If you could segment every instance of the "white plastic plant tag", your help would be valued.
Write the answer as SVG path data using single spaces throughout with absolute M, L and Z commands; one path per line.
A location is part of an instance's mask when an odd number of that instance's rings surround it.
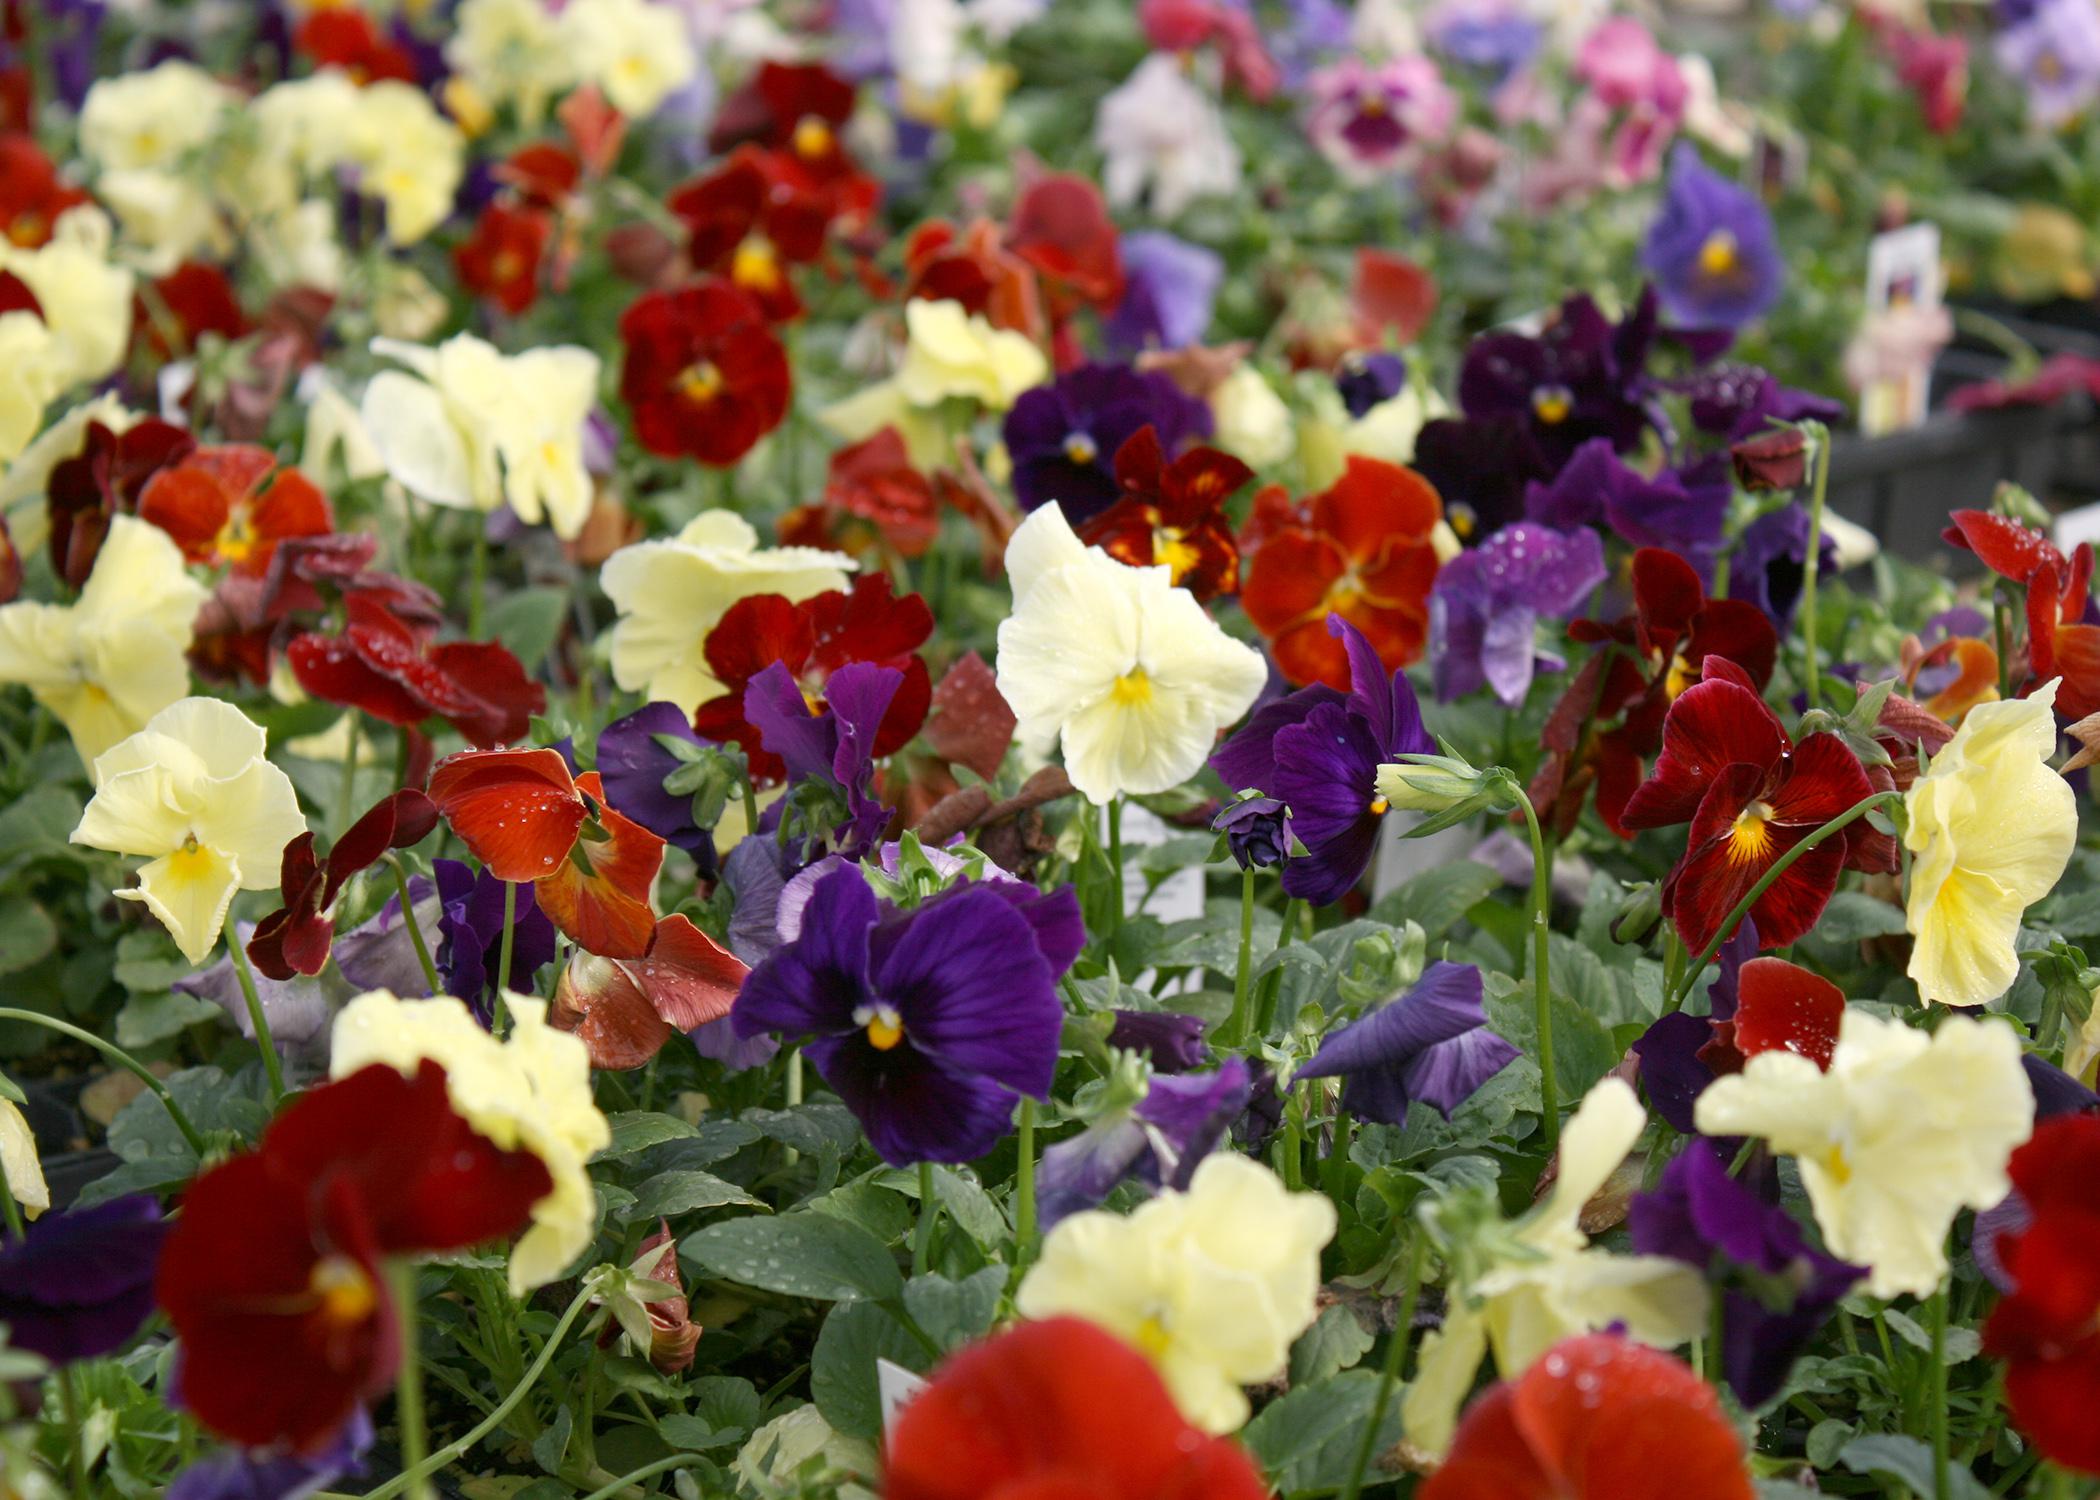
M 880 1408 L 884 1434 L 886 1438 L 892 1434 L 897 1420 L 903 1409 L 928 1383 L 924 1378 L 884 1358 L 878 1358 L 876 1362 Z

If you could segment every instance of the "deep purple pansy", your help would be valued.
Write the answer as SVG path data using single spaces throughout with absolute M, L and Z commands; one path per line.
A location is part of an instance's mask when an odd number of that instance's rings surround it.
M 1054 499 L 1073 526 L 1080 527 L 1118 500 L 1123 493 L 1112 468 L 1121 446 L 1142 427 L 1152 425 L 1166 454 L 1174 455 L 1189 438 L 1209 435 L 1213 423 L 1208 405 L 1182 392 L 1165 374 L 1089 362 L 1021 395 L 1004 420 L 1003 437 L 1013 465 L 1012 487 L 1023 508 L 1031 511 Z
M 1106 1042 L 1112 1047 L 1144 1052 L 1156 1073 L 1175 1074 L 1193 1071 L 1207 1059 L 1207 1049 L 1202 1039 L 1207 1025 L 1200 1016 L 1167 1011 L 1140 1011 L 1120 1009 L 1113 1011 L 1114 1022 Z
M 484 870 L 442 857 L 432 862 L 440 903 L 438 951 L 433 955 L 446 993 L 468 1003 L 485 1025 L 492 1016 L 491 1001 L 500 967 L 504 925 L 505 883 Z M 557 956 L 554 924 L 536 903 L 530 883 L 516 885 L 509 983 L 514 990 L 529 989 L 531 976 Z
M 1344 1080 L 1342 1107 L 1362 1119 L 1398 1126 L 1405 1123 L 1410 1103 L 1420 1100 L 1447 1118 L 1485 1083 L 1521 1055 L 1515 1046 L 1486 1028 L 1481 973 L 1474 965 L 1437 961 L 1427 966 L 1418 981 L 1403 996 L 1387 1002 L 1325 1037 L 1313 1059 L 1295 1075 L 1300 1078 L 1339 1077 Z
M 1527 486 L 1524 509 L 1528 519 L 1563 531 L 1584 526 L 1603 526 L 1634 547 L 1659 547 L 1684 557 L 1704 577 L 1711 578 L 1714 557 L 1722 541 L 1732 491 L 1725 461 L 1662 469 L 1652 478 L 1626 464 L 1603 438 L 1582 444 L 1554 480 Z
M 1344 406 L 1352 418 L 1360 419 L 1377 406 L 1397 396 L 1406 383 L 1407 365 L 1398 353 L 1351 351 L 1343 356 L 1335 371 L 1335 384 Z
M 718 864 L 712 829 L 699 828 L 693 817 L 693 796 L 667 792 L 664 781 L 680 772 L 689 762 L 661 743 L 671 739 L 699 750 L 710 745 L 692 729 L 689 716 L 672 703 L 654 702 L 606 727 L 597 737 L 596 763 L 607 798 L 621 813 L 693 857 L 701 879 L 717 878 Z
M 890 667 L 854 662 L 834 671 L 826 682 L 823 707 L 813 714 L 793 673 L 778 661 L 752 677 L 744 695 L 744 717 L 759 731 L 764 748 L 784 760 L 791 784 L 814 778 L 834 784 L 844 795 L 847 819 L 832 835 L 837 851 L 854 858 L 875 844 L 890 820 L 890 812 L 872 792 L 876 739 L 890 704 L 904 680 L 904 674 Z
M 0 1323 L 6 1324 L 10 1345 L 37 1353 L 55 1365 L 104 1356 L 122 1348 L 138 1331 L 153 1308 L 155 1267 L 167 1228 L 157 1203 L 148 1196 L 126 1196 L 92 1206 L 48 1213 L 27 1227 L 26 1236 L 0 1244 Z

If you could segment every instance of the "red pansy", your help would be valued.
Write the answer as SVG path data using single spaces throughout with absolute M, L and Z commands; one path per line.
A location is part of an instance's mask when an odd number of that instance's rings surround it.
M 454 249 L 454 258 L 463 286 L 515 316 L 526 312 L 538 298 L 541 268 L 553 237 L 554 221 L 548 210 L 530 205 L 509 205 L 499 201 L 483 207 L 470 238 Z
M 2025 1228 L 2002 1230 L 1995 1241 L 1996 1257 L 2013 1287 L 1993 1311 L 1984 1329 L 1984 1352 L 2005 1362 L 2005 1393 L 2013 1420 L 2052 1463 L 2091 1474 L 2100 1474 L 2100 1349 L 2100 1204 L 2092 1189 L 2100 1177 L 2100 1117 L 2071 1113 L 2038 1123 L 2032 1139 L 2012 1154 L 2008 1173 L 2029 1217 Z
M 361 84 L 382 80 L 393 80 L 413 84 L 418 80 L 413 59 L 405 49 L 380 35 L 369 17 L 353 6 L 325 6 L 314 9 L 294 34 L 294 48 L 318 67 L 337 67 Z
M 760 731 L 744 717 L 744 693 L 752 678 L 778 662 L 796 677 L 813 710 L 821 706 L 824 686 L 832 672 L 858 661 L 899 670 L 904 676 L 883 718 L 872 755 L 888 756 L 910 741 L 924 721 L 931 697 L 929 671 L 916 652 L 932 633 L 933 619 L 924 599 L 915 594 L 893 599 L 887 575 L 867 572 L 856 578 L 850 591 L 828 591 L 797 603 L 775 594 L 749 596 L 732 606 L 707 636 L 704 652 L 709 671 L 725 685 L 725 691 L 697 708 L 693 726 L 703 737 L 742 746 L 755 777 L 775 780 L 786 773 L 781 758 L 763 747 Z
M 1034 268 L 1043 280 L 1053 318 L 1060 321 L 1082 305 L 1108 312 L 1121 298 L 1124 281 L 1117 233 L 1098 186 L 1086 177 L 1068 172 L 1037 175 L 1022 191 L 1009 218 L 1005 242 L 1013 254 Z
M 434 625 L 400 608 L 400 596 L 361 588 L 344 599 L 346 622 L 338 636 L 309 631 L 290 641 L 285 653 L 303 690 L 316 697 L 366 712 L 388 723 L 410 729 L 433 717 L 443 718 L 473 745 L 490 746 L 522 738 L 532 715 L 545 708 L 545 688 L 529 678 L 515 656 L 497 641 L 436 643 Z
M 332 512 L 324 494 L 297 468 L 278 466 L 275 455 L 265 448 L 243 444 L 201 447 L 154 473 L 144 486 L 139 499 L 139 515 L 167 532 L 180 546 L 187 562 L 230 567 L 252 577 L 265 573 L 279 543 L 287 537 L 322 535 L 332 531 Z
M 494 176 L 527 205 L 557 212 L 570 205 L 582 176 L 582 164 L 573 152 L 555 143 L 542 141 L 529 144 L 514 152 L 494 169 Z
M 2081 543 L 2064 569 L 2040 566 L 2028 581 L 2027 604 L 2030 667 L 2034 684 L 2061 678 L 2055 704 L 2056 712 L 2076 720 L 2100 711 L 2100 625 L 2085 623 L 2094 554 L 2090 543 Z
M 244 1445 L 310 1451 L 325 1445 L 354 1411 L 390 1386 L 399 1362 L 399 1332 L 384 1265 L 392 1257 L 456 1250 L 508 1235 L 526 1224 L 530 1208 L 553 1186 L 544 1164 L 530 1153 L 501 1150 L 474 1132 L 449 1104 L 444 1069 L 426 1060 L 412 1079 L 378 1064 L 298 1096 L 266 1130 L 258 1147 L 204 1171 L 189 1188 L 160 1258 L 156 1291 L 180 1341 L 185 1405 L 206 1427 Z
M 1153 1366 L 1139 1352 L 1093 1324 L 1070 1317 L 1021 1324 L 952 1357 L 905 1408 L 886 1444 L 883 1491 L 886 1500 L 1265 1500 L 1269 1493 L 1247 1456 L 1230 1441 L 1202 1433 L 1183 1419 Z
M 786 356 L 757 303 L 724 279 L 712 278 L 676 290 L 646 293 L 624 312 L 618 328 L 626 349 L 620 391 L 633 413 L 637 437 L 649 451 L 663 457 L 687 456 L 713 466 L 731 466 L 785 417 L 792 377 Z
M 49 241 L 56 221 L 68 209 L 90 201 L 86 193 L 61 181 L 54 165 L 30 135 L 15 133 L 0 134 L 0 236 L 21 249 L 35 249 Z
M 1706 950 L 1739 900 L 1797 843 L 1869 795 L 1873 787 L 1855 755 L 1836 733 L 1815 733 L 1795 744 L 1740 667 L 1711 654 L 1703 662 L 1704 679 L 1677 698 L 1665 720 L 1661 752 L 1649 777 L 1625 806 L 1623 821 L 1632 830 L 1691 823 L 1689 846 L 1665 886 L 1665 906 L 1689 950 Z M 1792 944 L 1812 927 L 1832 894 L 1851 847 L 1845 838 L 1831 838 L 1804 852 L 1751 907 L 1762 949 Z
M 1047 337 L 1048 323 L 1035 267 L 1003 245 L 1001 226 L 981 218 L 962 231 L 947 220 L 931 220 L 916 228 L 906 245 L 907 298 L 958 301 L 968 312 L 984 316 L 995 327 L 1020 332 L 1039 344 Z
M 1341 477 L 1326 491 L 1279 515 L 1272 511 L 1241 543 L 1253 548 L 1242 591 L 1242 606 L 1269 642 L 1278 667 L 1295 684 L 1319 682 L 1347 691 L 1350 670 L 1341 644 L 1325 627 L 1328 614 L 1339 613 L 1367 637 L 1390 670 L 1420 656 L 1427 634 L 1428 598 L 1439 564 L 1431 536 L 1442 512 L 1438 493 L 1413 469 L 1352 454 Z
M 797 507 L 781 519 L 778 530 L 782 544 L 834 548 L 858 556 L 878 546 L 901 558 L 923 557 L 939 531 L 941 504 L 933 483 L 911 464 L 905 441 L 894 427 L 885 427 L 868 438 L 833 452 L 822 502 Z
M 1250 480 L 1254 471 L 1238 459 L 1213 448 L 1195 447 L 1168 463 L 1154 427 L 1147 425 L 1127 439 L 1115 456 L 1115 474 L 1125 496 L 1085 525 L 1082 538 L 1132 566 L 1167 565 L 1174 581 L 1203 601 L 1238 590 L 1240 560 L 1223 503 Z
M 608 958 L 642 958 L 648 954 L 656 923 L 648 899 L 663 856 L 664 840 L 616 812 L 606 803 L 598 772 L 573 777 L 561 754 L 551 749 L 461 751 L 439 763 L 432 772 L 428 791 L 444 817 L 472 853 L 499 880 L 534 883 L 536 900 L 560 929 L 587 951 Z
M 246 949 L 257 970 L 275 980 L 288 981 L 296 974 L 317 975 L 327 964 L 335 930 L 330 910 L 348 879 L 373 865 L 390 850 L 413 847 L 437 825 L 437 808 L 421 790 L 405 787 L 376 804 L 343 834 L 324 861 L 315 858 L 313 833 L 303 833 L 286 846 L 281 861 L 280 891 L 283 905 L 259 921 Z
M 822 65 L 765 62 L 744 86 L 724 100 L 710 133 L 710 148 L 722 153 L 748 141 L 771 151 L 770 169 L 776 179 L 823 201 L 826 218 L 852 234 L 870 217 L 879 199 L 879 184 L 863 172 L 843 142 L 843 128 L 855 109 L 856 85 Z
M 172 424 L 149 417 L 119 434 L 98 421 L 89 421 L 79 453 L 54 465 L 47 483 L 51 557 L 54 570 L 68 586 L 77 589 L 86 582 L 115 514 L 136 514 L 143 488 L 156 471 L 188 454 L 197 445 L 190 433 Z
M 822 253 L 834 207 L 823 195 L 802 189 L 777 155 L 747 144 L 711 173 L 673 190 L 665 206 L 687 226 L 688 258 L 697 271 L 723 276 L 754 299 L 772 322 L 798 317 L 803 307 L 787 268 L 812 261 Z
M 630 1069 L 645 1065 L 675 1033 L 690 1031 L 728 1014 L 749 969 L 679 913 L 657 922 L 645 955 L 632 959 L 614 959 L 583 952 L 575 954 L 559 976 L 548 1020 L 557 1028 L 579 1034 L 588 1049 L 593 1068 Z
M 1739 1072 L 1747 1059 L 1766 1051 L 1785 1051 L 1809 1058 L 1821 1069 L 1828 1072 L 1846 1009 L 1844 993 L 1828 980 L 1784 960 L 1767 956 L 1747 960 L 1739 970 L 1736 1011 L 1731 1020 L 1713 1022 L 1714 1038 L 1697 1053 L 1715 1076 Z
M 196 349 L 201 336 L 208 333 L 230 341 L 246 335 L 250 325 L 229 280 L 220 268 L 200 262 L 187 262 L 152 282 L 152 299 L 142 294 L 134 298 L 133 326 L 138 338 L 154 359 L 163 361 L 186 357 Z
M 1521 1377 L 1494 1385 L 1468 1408 L 1445 1462 L 1419 1489 L 1420 1500 L 1752 1500 L 1740 1438 L 1710 1386 L 1673 1356 L 1608 1333 L 1567 1339 L 1546 1351 Z
M 1975 553 L 1985 566 L 2005 579 L 2025 585 L 2037 570 L 2046 566 L 2062 574 L 2070 566 L 2067 558 L 2044 533 L 2005 516 L 1967 508 L 1952 512 L 1942 538 L 1949 544 Z
M 1359 344 L 1371 347 L 1383 346 L 1389 336 L 1403 346 L 1412 343 L 1421 335 L 1435 313 L 1438 295 L 1435 279 L 1415 261 L 1395 253 L 1364 247 L 1358 249 L 1352 291 L 1352 305 Z

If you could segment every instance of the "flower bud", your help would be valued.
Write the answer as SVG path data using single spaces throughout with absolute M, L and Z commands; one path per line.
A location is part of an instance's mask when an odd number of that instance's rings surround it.
M 1249 794 L 1221 811 L 1212 824 L 1213 830 L 1225 835 L 1232 857 L 1243 870 L 1280 866 L 1288 860 L 1290 845 L 1290 816 L 1287 807 L 1276 799 Z

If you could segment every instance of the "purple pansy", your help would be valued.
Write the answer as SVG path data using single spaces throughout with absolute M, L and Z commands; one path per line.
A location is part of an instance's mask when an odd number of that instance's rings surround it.
M 339 1479 L 364 1473 L 363 1456 L 373 1443 L 374 1431 L 368 1414 L 360 1407 L 324 1449 L 311 1455 L 224 1449 L 203 1458 L 178 1475 L 167 1493 L 166 1500 L 301 1500 L 331 1486 Z
M 1247 1062 L 1231 1056 L 1214 1073 L 1151 1077 L 1144 1097 L 1130 1109 L 1098 1120 L 1079 1135 L 1045 1149 L 1037 1173 L 1039 1223 L 1045 1230 L 1070 1214 L 1097 1206 L 1124 1178 L 1134 1178 L 1149 1188 L 1185 1189 L 1197 1168 L 1247 1106 L 1253 1085 Z
M 872 793 L 874 750 L 878 731 L 904 676 L 896 669 L 855 661 L 833 673 L 826 684 L 823 709 L 813 714 L 797 680 L 784 664 L 777 662 L 752 677 L 743 697 L 745 718 L 758 729 L 765 749 L 783 758 L 791 783 L 815 778 L 835 784 L 844 794 L 848 821 L 834 832 L 833 842 L 840 851 L 854 857 L 874 844 L 890 820 L 890 811 Z
M 1429 16 L 1424 32 L 1431 45 L 1460 66 L 1484 78 L 1493 88 L 1523 67 L 1537 51 L 1544 35 L 1544 27 L 1513 0 L 1445 0 Z
M 1484 545 L 1453 558 L 1438 573 L 1430 599 L 1433 668 L 1438 696 L 1448 703 L 1488 685 L 1504 704 L 1513 707 L 1523 703 L 1538 669 L 1559 671 L 1564 660 L 1539 652 L 1536 627 L 1541 618 L 1564 618 L 1572 614 L 1607 574 L 1600 537 L 1587 527 L 1566 532 L 1523 521 L 1501 530 Z
M 1148 424 L 1154 427 L 1165 452 L 1171 456 L 1191 437 L 1209 435 L 1213 423 L 1208 405 L 1184 393 L 1164 373 L 1142 373 L 1127 366 L 1087 363 L 1021 395 L 1003 422 L 1003 437 L 1013 464 L 1012 488 L 1024 509 L 1031 511 L 1054 500 L 1077 528 L 1118 500 L 1121 491 L 1113 471 L 1114 458 L 1124 442 Z
M 1994 42 L 1995 52 L 2002 69 L 2025 82 L 2030 114 L 2036 123 L 2052 129 L 2064 124 L 2100 97 L 2100 12 L 2087 0 L 2042 0 L 2025 19 L 2005 29 Z
M 1724 461 L 1699 462 L 1680 470 L 1664 468 L 1652 479 L 1623 462 L 1606 439 L 1585 442 L 1551 482 L 1529 484 L 1524 498 L 1528 519 L 1561 530 L 1601 524 L 1634 547 L 1655 546 L 1680 554 L 1704 575 L 1711 575 L 1713 558 L 1722 542 L 1731 490 Z
M 1728 597 L 1752 602 L 1767 615 L 1782 638 L 1789 632 L 1805 573 L 1809 527 L 1808 511 L 1797 503 L 1791 503 L 1752 522 L 1738 538 L 1729 578 Z M 1836 547 L 1827 535 L 1821 538 L 1819 571 L 1827 575 L 1836 568 Z
M 258 972 L 253 977 L 270 1034 L 280 1054 L 309 1061 L 325 1055 L 332 1012 L 326 991 L 319 977 L 296 976 L 291 981 L 278 981 Z M 173 982 L 170 989 L 219 1004 L 243 1036 L 254 1040 L 254 1024 L 231 956 Z M 236 922 L 236 932 L 244 946 L 252 934 L 254 923 Z
M 1280 866 L 1288 861 L 1291 838 L 1290 810 L 1277 798 L 1255 796 L 1236 802 L 1220 811 L 1212 823 L 1213 831 L 1224 834 L 1233 860 L 1244 870 Z
M 1112 1047 L 1143 1052 L 1157 1074 L 1178 1074 L 1194 1070 L 1206 1059 L 1207 1051 L 1202 1039 L 1207 1025 L 1201 1017 L 1181 1012 L 1114 1010 L 1114 1022 L 1106 1042 Z
M 128 1196 L 93 1206 L 49 1213 L 27 1227 L 26 1236 L 0 1244 L 0 1322 L 6 1325 L 12 1347 L 30 1350 L 57 1366 L 114 1353 L 135 1335 L 153 1309 L 155 1268 L 166 1229 L 157 1203 L 150 1197 Z
M 1780 297 L 1785 266 L 1768 211 L 1753 193 L 1708 168 L 1693 145 L 1681 140 L 1673 149 L 1663 203 L 1643 247 L 1641 264 L 1655 279 L 1662 307 L 1672 320 L 1690 327 L 1739 329 L 1765 314 Z
M 1281 879 L 1285 892 L 1318 905 L 1332 903 L 1357 883 L 1370 865 L 1386 809 L 1376 790 L 1377 768 L 1404 753 L 1435 753 L 1436 744 L 1423 725 L 1419 704 L 1403 670 L 1387 674 L 1371 644 L 1340 615 L 1329 615 L 1328 632 L 1345 643 L 1351 667 L 1352 691 L 1346 696 L 1325 685 L 1314 685 L 1258 709 L 1241 729 L 1212 755 L 1211 764 L 1229 787 L 1259 790 L 1288 804 L 1295 834 L 1308 853 L 1289 862 Z
M 1215 298 L 1224 276 L 1224 262 L 1216 252 L 1159 231 L 1136 231 L 1121 238 L 1118 248 L 1125 276 L 1125 289 L 1120 303 L 1102 326 L 1110 345 L 1131 353 L 1150 348 L 1180 349 L 1200 343 L 1211 322 Z
M 1440 961 L 1429 964 L 1411 990 L 1325 1037 L 1313 1059 L 1294 1076 L 1301 1078 L 1343 1077 L 1343 1107 L 1359 1118 L 1396 1126 L 1405 1123 L 1410 1103 L 1420 1100 L 1447 1118 L 1485 1083 L 1521 1055 L 1515 1046 L 1486 1028 L 1481 973 L 1474 965 Z
M 1836 1305 L 1868 1269 L 1838 1260 L 1811 1244 L 1794 1218 L 1733 1179 L 1710 1142 L 1693 1141 L 1668 1164 L 1656 1189 L 1635 1197 L 1628 1216 L 1634 1250 L 1680 1260 L 1722 1281 L 1721 1363 L 1726 1381 L 1746 1407 L 1754 1409 L 1778 1394 L 1795 1360 Z
M 672 703 L 655 702 L 607 726 L 597 739 L 596 762 L 608 800 L 623 814 L 693 857 L 701 878 L 714 879 L 718 873 L 718 860 L 711 829 L 701 829 L 693 819 L 693 796 L 668 793 L 663 783 L 690 762 L 664 746 L 663 740 L 682 742 L 698 750 L 710 745 L 692 729 L 689 716 Z
M 1377 406 L 1397 396 L 1406 383 L 1407 364 L 1400 354 L 1385 351 L 1369 352 L 1351 351 L 1343 356 L 1335 371 L 1335 386 L 1351 418 L 1360 419 Z
M 1067 932 L 1078 924 L 1076 901 L 1068 889 L 1038 900 L 1072 907 L 1068 917 L 1031 921 L 1031 912 L 990 884 L 961 884 L 906 912 L 879 901 L 858 869 L 841 867 L 816 883 L 799 933 L 749 975 L 731 1013 L 738 1037 L 770 1032 L 813 1038 L 804 1049 L 814 1066 L 859 1119 L 877 1153 L 893 1166 L 972 1160 L 990 1150 L 1005 1133 L 1017 1095 L 1046 1098 L 1054 1075 L 1064 1014 L 1054 985 L 1072 953 L 1061 943 L 1058 963 L 1045 953 L 1038 934 L 1047 929 Z
M 1696 428 L 1737 442 L 1766 430 L 1775 422 L 1789 423 L 1811 420 L 1832 424 L 1842 420 L 1846 410 L 1840 402 L 1785 386 L 1763 368 L 1739 363 L 1714 364 L 1671 387 L 1688 396 L 1689 413 Z
M 492 1014 L 490 1005 L 501 961 L 506 885 L 483 869 L 471 868 L 463 862 L 440 858 L 432 862 L 440 902 L 439 945 L 434 957 L 446 993 L 465 1001 L 486 1025 Z M 531 975 L 557 957 L 554 924 L 539 907 L 529 884 L 516 886 L 509 979 L 512 989 L 528 989 Z
M 1717 953 L 1718 975 L 1708 988 L 1709 1016 L 1694 1016 L 1680 1010 L 1666 1014 L 1651 1024 L 1629 1049 L 1638 1060 L 1639 1079 L 1653 1109 L 1674 1129 L 1686 1136 L 1698 1135 L 1694 1117 L 1696 1100 L 1715 1076 L 1700 1052 L 1714 1040 L 1714 1022 L 1732 1020 L 1737 1009 L 1737 980 L 1742 965 L 1759 954 L 1759 941 L 1754 922 L 1747 916 Z

